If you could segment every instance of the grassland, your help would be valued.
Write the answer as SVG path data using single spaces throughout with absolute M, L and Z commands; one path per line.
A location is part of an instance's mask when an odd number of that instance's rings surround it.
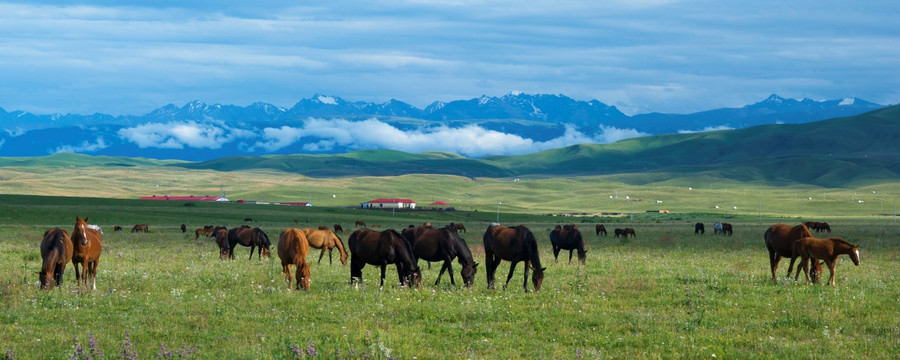
M 540 241 L 541 259 L 548 269 L 542 292 L 523 293 L 521 263 L 507 289 L 486 290 L 483 267 L 479 269 L 473 289 L 450 285 L 447 276 L 435 287 L 438 266 L 424 272 L 425 285 L 417 291 L 392 285 L 377 289 L 378 269 L 365 267 L 363 288 L 349 286 L 349 267 L 324 262 L 312 266 L 312 288 L 308 293 L 289 290 L 282 280 L 278 260 L 247 260 L 249 250 L 238 247 L 235 261 L 219 261 L 215 243 L 179 232 L 181 222 L 192 228 L 207 224 L 239 225 L 249 215 L 273 238 L 286 227 L 339 223 L 349 230 L 356 219 L 395 228 L 430 221 L 435 223 L 464 222 L 471 232 L 464 234 L 477 261 L 484 263 L 479 237 L 496 215 L 493 202 L 463 212 L 408 212 L 368 211 L 325 206 L 306 208 L 241 204 L 182 203 L 82 197 L 0 196 L 0 349 L 20 359 L 66 358 L 75 352 L 75 339 L 87 350 L 92 336 L 107 358 L 121 358 L 126 336 L 139 359 L 162 355 L 161 345 L 191 358 L 298 358 L 296 350 L 331 358 L 642 358 L 892 358 L 900 342 L 900 291 L 897 286 L 900 226 L 890 218 L 856 210 L 848 197 L 862 189 L 835 191 L 833 202 L 804 209 L 831 224 L 835 235 L 861 245 L 861 267 L 844 260 L 839 263 L 836 287 L 771 280 L 761 233 L 773 222 L 797 223 L 804 217 L 780 208 L 811 201 L 784 189 L 781 195 L 789 205 L 772 206 L 762 215 L 752 211 L 724 213 L 691 212 L 610 217 L 606 216 L 559 217 L 541 213 L 545 211 L 562 212 L 563 204 L 520 206 L 501 204 L 500 222 L 528 224 Z M 40 234 L 49 226 L 71 227 L 75 216 L 86 216 L 106 229 L 97 291 L 77 290 L 70 266 L 62 289 L 41 292 L 36 288 Z M 585 233 L 589 249 L 586 266 L 553 263 L 547 234 L 557 223 L 577 223 Z M 535 182 L 467 184 L 504 197 L 510 186 L 527 186 L 540 196 L 593 182 L 560 179 Z M 740 199 L 745 191 L 740 185 L 719 184 L 710 188 L 695 188 L 678 200 L 707 210 L 710 193 Z M 723 218 L 735 225 L 735 236 L 693 235 L 693 222 Z M 636 228 L 638 237 L 627 241 L 595 236 L 589 229 L 595 222 Z M 112 233 L 111 226 L 139 223 L 150 223 L 151 234 Z M 637 187 L 632 194 L 672 194 L 677 187 Z M 430 178 L 393 179 L 412 191 Z M 273 195 L 261 180 L 257 195 Z M 497 270 L 501 278 L 509 269 L 506 262 Z M 443 187 L 463 186 L 443 178 Z M 181 180 L 202 174 L 178 174 Z M 764 191 L 750 188 L 747 196 Z

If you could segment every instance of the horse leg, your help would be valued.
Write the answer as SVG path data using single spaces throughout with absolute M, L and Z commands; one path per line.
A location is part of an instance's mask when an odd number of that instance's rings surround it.
M 833 287 L 835 286 L 835 275 L 836 257 L 834 258 L 826 258 L 825 261 L 827 266 L 828 266 L 830 273 L 830 277 L 827 284 Z
M 518 262 L 519 261 L 512 261 L 511 264 L 507 279 L 507 280 L 504 286 L 504 290 L 507 287 L 509 282 L 513 276 L 514 270 Z
M 445 261 L 442 266 L 441 268 L 438 276 L 435 283 L 435 286 L 439 285 L 440 279 L 447 268 L 448 264 L 449 263 Z M 452 277 L 452 272 L 451 275 Z
M 318 264 L 320 264 L 323 257 L 325 253 L 325 251 L 324 246 L 321 250 L 319 259 L 318 260 Z
M 291 268 L 290 264 L 283 264 L 283 276 L 284 276 L 287 283 L 289 290 L 291 286 L 292 275 L 291 272 Z
M 253 245 L 249 246 L 251 247 L 250 256 L 248 260 L 252 260 L 252 256 L 255 249 L 255 246 Z M 261 248 L 260 246 L 260 250 L 261 252 Z
M 777 282 L 776 272 L 778 265 L 780 261 L 780 257 L 776 254 L 774 250 L 770 249 L 769 251 L 770 257 L 770 265 L 772 276 L 772 280 L 773 282 Z
M 61 286 L 63 279 L 64 272 L 65 268 L 65 264 L 61 264 L 63 265 L 57 265 L 55 274 L 56 286 L 59 287 Z
M 495 258 L 492 254 L 490 255 L 486 255 L 486 263 L 487 269 L 486 273 L 487 277 L 488 289 L 494 289 L 495 285 L 495 273 L 496 269 L 500 262 L 499 258 Z
M 383 283 L 385 278 L 386 268 L 386 264 L 382 264 L 384 265 L 381 265 L 381 272 L 380 285 L 380 289 L 383 289 Z M 398 268 L 398 276 L 400 277 L 400 281 L 402 284 L 402 276 L 400 273 L 399 266 Z
M 453 274 L 452 265 L 452 259 L 448 260 L 445 260 L 445 265 L 446 263 L 447 270 L 451 279 L 451 285 L 455 285 L 455 282 Z
M 569 260 L 568 264 L 571 265 L 572 256 L 573 254 L 573 250 L 570 249 L 569 252 Z
M 329 248 L 328 250 L 329 258 L 329 265 L 332 265 L 332 252 L 333 248 Z
M 527 288 L 528 281 L 528 277 L 531 266 L 531 265 L 530 261 L 525 261 L 524 264 L 524 272 L 523 285 L 523 289 L 527 294 L 528 290 L 528 286 Z
M 362 271 L 363 267 L 365 266 L 364 262 L 363 262 L 356 257 L 352 257 L 351 260 L 351 272 L 350 270 L 351 275 L 350 284 L 353 285 L 355 281 L 357 283 L 362 283 L 362 277 L 361 279 Z
M 554 258 L 554 262 L 557 263 L 558 263 L 558 255 L 561 249 L 558 246 L 554 245 L 553 246 Z
M 96 281 L 97 269 L 99 261 L 99 258 L 90 263 L 90 278 L 92 286 L 93 289 L 96 290 Z

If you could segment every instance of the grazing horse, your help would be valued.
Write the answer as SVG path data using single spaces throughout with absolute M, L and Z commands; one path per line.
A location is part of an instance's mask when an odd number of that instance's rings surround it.
M 387 264 L 395 264 L 401 286 L 421 287 L 421 272 L 414 258 L 409 241 L 393 229 L 387 229 L 380 232 L 369 229 L 360 229 L 353 232 L 348 239 L 348 244 L 352 255 L 351 260 L 351 284 L 362 281 L 362 270 L 366 264 L 380 266 L 381 270 L 380 287 L 383 287 Z
M 794 242 L 792 261 L 797 257 L 801 257 L 801 261 L 798 266 L 798 270 L 795 276 L 795 281 L 799 277 L 800 269 L 804 271 L 808 282 L 810 282 L 810 278 L 808 274 L 808 262 L 810 258 L 816 263 L 820 260 L 824 260 L 830 271 L 829 285 L 834 286 L 835 270 L 836 262 L 838 257 L 843 254 L 847 254 L 856 266 L 859 266 L 859 249 L 858 245 L 854 245 L 838 237 L 819 239 L 811 237 L 804 237 Z
M 491 224 L 483 235 L 483 241 L 487 267 L 487 277 L 488 289 L 494 289 L 495 272 L 502 259 L 512 262 L 504 289 L 512 278 L 516 264 L 521 261 L 525 262 L 523 289 L 527 292 L 527 281 L 529 270 L 533 270 L 532 281 L 535 291 L 539 291 L 543 281 L 545 268 L 541 266 L 537 243 L 533 234 L 528 228 L 523 225 L 510 228 L 505 226 Z
M 99 225 L 91 224 L 87 224 L 88 228 L 93 229 L 97 231 L 102 235 L 103 233 L 102 229 Z
M 358 227 L 366 227 L 366 226 L 365 222 L 358 220 L 356 221 L 355 222 L 355 226 Z
M 58 288 L 62 284 L 64 271 L 66 266 L 71 259 L 73 254 L 73 245 L 68 232 L 64 228 L 56 227 L 45 231 L 40 247 L 40 252 L 43 260 L 41 272 L 38 271 L 41 289 L 48 289 L 53 286 L 53 281 Z
M 830 233 L 831 229 L 828 223 L 826 222 L 814 222 L 810 221 L 805 223 L 806 226 L 811 229 L 815 230 L 817 233 L 822 232 L 826 232 Z
M 246 222 L 253 222 L 253 219 L 249 217 L 246 218 L 245 217 L 243 221 Z
M 600 224 L 596 224 L 595 227 L 596 235 L 600 236 L 604 236 L 608 235 L 607 231 L 604 225 Z
M 339 224 L 334 224 L 333 227 L 335 233 L 343 233 L 343 229 L 341 225 Z
M 457 231 L 458 232 L 460 231 L 464 233 L 467 233 L 467 230 L 463 223 L 451 223 L 451 225 L 453 225 Z
M 786 275 L 788 278 L 793 270 L 794 263 L 793 250 L 793 243 L 801 238 L 813 237 L 806 225 L 802 224 L 793 227 L 785 224 L 777 223 L 766 230 L 764 236 L 765 244 L 769 252 L 770 266 L 771 267 L 772 281 L 777 282 L 776 271 L 781 257 L 791 258 L 788 270 Z
M 337 248 L 340 254 L 340 260 L 343 265 L 347 265 L 348 256 L 342 241 L 334 232 L 323 226 L 318 229 L 307 228 L 302 230 L 308 242 L 309 246 L 321 250 L 318 263 L 320 263 L 327 249 L 329 256 L 329 265 L 332 265 L 332 249 Z
M 720 232 L 724 235 L 731 235 L 733 234 L 732 225 L 729 223 L 722 223 L 716 222 L 714 225 L 714 235 L 720 233 Z
M 212 225 L 207 225 L 202 228 L 199 228 L 195 230 L 195 239 L 198 239 L 200 235 L 203 235 L 207 237 L 214 236 L 214 226 Z
M 626 238 L 629 234 L 630 236 L 631 234 L 632 238 L 636 238 L 636 234 L 634 229 L 629 227 L 626 227 L 624 230 L 624 234 Z
M 278 255 L 281 260 L 284 275 L 289 288 L 292 280 L 291 271 L 291 265 L 296 266 L 296 280 L 295 289 L 310 290 L 310 266 L 306 261 L 309 251 L 310 246 L 304 231 L 296 228 L 289 228 L 281 232 L 277 246 Z
M 582 265 L 585 263 L 586 255 L 586 251 L 584 248 L 584 242 L 581 234 L 576 225 L 557 225 L 554 230 L 550 232 L 550 240 L 553 248 L 554 256 L 554 262 L 558 262 L 558 255 L 561 250 L 569 250 L 569 264 L 571 264 L 572 256 L 572 250 L 577 250 L 578 254 L 578 258 Z
M 214 232 L 215 240 L 219 249 L 220 260 L 229 258 L 230 250 L 231 248 L 228 239 L 228 230 L 223 227 L 218 229 Z
M 116 225 L 114 227 L 114 232 L 120 232 L 124 229 L 120 226 Z
M 695 234 L 704 234 L 705 232 L 705 228 L 703 223 L 698 222 L 698 223 L 695 224 Z
M 624 229 L 620 228 L 616 228 L 615 230 L 614 228 L 614 237 L 617 238 L 622 237 L 626 237 L 627 239 L 627 236 Z
M 444 261 L 436 281 L 434 285 L 438 285 L 445 270 L 450 274 L 451 284 L 455 285 L 452 267 L 452 262 L 455 257 L 462 268 L 460 275 L 465 287 L 472 287 L 478 264 L 475 262 L 470 250 L 466 243 L 459 235 L 455 224 L 451 224 L 443 228 L 435 228 L 428 225 L 405 229 L 402 234 L 412 242 L 412 250 L 416 260 L 421 259 L 429 262 Z
M 234 259 L 233 249 L 239 244 L 251 248 L 249 259 L 252 259 L 254 248 L 258 247 L 258 258 L 269 257 L 269 248 L 271 244 L 266 233 L 259 228 L 251 228 L 248 226 L 244 225 L 240 227 L 228 230 L 229 254 L 230 259 Z
M 149 232 L 149 226 L 146 224 L 137 224 L 131 229 L 131 233 L 138 232 Z
M 72 260 L 76 276 L 76 282 L 80 287 L 83 279 L 86 288 L 90 279 L 91 286 L 96 290 L 96 280 L 97 268 L 102 250 L 101 237 L 100 233 L 93 229 L 87 227 L 87 217 L 83 219 L 76 217 L 75 225 L 71 237 L 73 247 Z M 79 273 L 79 264 L 82 267 Z

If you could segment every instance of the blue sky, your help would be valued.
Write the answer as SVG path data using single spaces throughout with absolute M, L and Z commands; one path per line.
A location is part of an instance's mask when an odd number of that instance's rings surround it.
M 143 114 L 170 103 L 180 106 L 192 100 L 245 106 L 258 101 L 287 107 L 316 93 L 339 96 L 350 101 L 385 102 L 392 98 L 423 108 L 432 102 L 500 95 L 512 92 L 564 94 L 579 100 L 596 99 L 630 114 L 649 112 L 687 113 L 722 107 L 737 107 L 760 101 L 772 93 L 791 98 L 831 99 L 857 97 L 883 104 L 897 104 L 900 96 L 900 3 L 896 1 L 680 1 L 676 0 L 554 1 L 398 1 L 188 1 L 54 1 L 0 2 L 0 108 L 38 113 L 78 113 Z

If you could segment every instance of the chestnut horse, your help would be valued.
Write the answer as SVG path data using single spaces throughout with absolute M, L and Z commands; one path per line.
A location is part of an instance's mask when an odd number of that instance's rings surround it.
M 595 227 L 596 235 L 601 236 L 603 236 L 608 235 L 607 231 L 604 225 L 600 224 L 596 224 Z
M 414 258 L 409 241 L 393 229 L 389 229 L 379 232 L 367 228 L 354 231 L 349 237 L 348 242 L 351 254 L 351 284 L 362 281 L 362 270 L 367 263 L 381 268 L 380 287 L 383 287 L 387 264 L 395 264 L 401 286 L 420 287 L 421 283 L 421 272 Z
M 429 262 L 443 261 L 443 265 L 436 280 L 435 285 L 439 285 L 440 279 L 445 271 L 449 273 L 451 280 L 451 284 L 455 285 L 452 267 L 454 257 L 462 267 L 460 275 L 465 287 L 472 287 L 478 264 L 475 261 L 468 246 L 458 233 L 458 225 L 453 223 L 443 228 L 436 228 L 426 225 L 404 229 L 402 234 L 412 242 L 412 250 L 416 260 L 421 259 Z
M 230 259 L 234 259 L 233 249 L 239 244 L 251 248 L 249 260 L 252 259 L 254 248 L 258 247 L 258 260 L 264 257 L 269 258 L 269 249 L 271 245 L 269 238 L 266 233 L 259 228 L 251 228 L 248 226 L 244 225 L 240 227 L 228 230 L 229 254 Z
M 76 276 L 76 283 L 81 286 L 83 278 L 85 287 L 87 287 L 89 277 L 92 288 L 96 290 L 96 277 L 99 260 L 102 251 L 101 236 L 99 232 L 87 226 L 87 217 L 83 219 L 76 217 L 74 229 L 71 236 L 71 240 L 73 244 L 72 260 Z M 79 264 L 82 268 L 79 272 Z
M 284 275 L 289 287 L 291 284 L 291 265 L 296 266 L 296 280 L 295 289 L 310 290 L 310 266 L 306 261 L 309 251 L 309 244 L 304 231 L 296 228 L 289 228 L 280 233 L 277 249 L 278 255 L 281 260 Z
M 586 251 L 584 248 L 584 242 L 581 234 L 576 225 L 557 225 L 555 229 L 550 234 L 550 239 L 553 249 L 555 262 L 558 262 L 558 255 L 561 250 L 569 250 L 569 264 L 571 264 L 573 250 L 577 250 L 578 254 L 578 258 L 582 265 L 585 263 L 586 255 Z
M 320 263 L 327 249 L 329 256 L 329 265 L 332 265 L 332 249 L 337 248 L 340 254 L 340 260 L 342 265 L 346 265 L 348 260 L 348 256 L 342 241 L 334 232 L 323 226 L 318 229 L 307 228 L 302 230 L 305 235 L 310 247 L 321 249 L 321 252 L 318 261 Z
M 811 278 L 808 274 L 808 261 L 811 259 L 815 263 L 822 259 L 828 267 L 830 272 L 829 285 L 835 286 L 835 269 L 837 258 L 843 254 L 847 254 L 856 266 L 859 266 L 859 249 L 858 245 L 854 245 L 838 237 L 819 239 L 811 237 L 804 237 L 794 242 L 793 247 L 793 253 L 792 262 L 797 256 L 801 257 L 801 261 L 798 266 L 798 270 L 795 276 L 795 281 L 799 276 L 800 270 L 803 270 L 809 283 Z
M 42 269 L 39 273 L 38 271 L 41 289 L 48 289 L 53 285 L 51 281 L 55 282 L 55 286 L 59 287 L 62 284 L 64 271 L 66 266 L 71 259 L 73 254 L 73 245 L 68 232 L 64 228 L 56 227 L 45 231 L 40 247 L 40 252 L 43 260 Z
M 466 233 L 467 231 L 465 226 L 461 223 L 457 223 L 453 224 L 450 224 L 456 227 L 454 228 L 458 231 L 456 232 L 462 231 L 460 232 Z
M 195 239 L 198 239 L 200 235 L 203 235 L 207 237 L 214 236 L 214 226 L 212 225 L 207 225 L 202 228 L 199 228 L 195 230 Z
M 225 227 L 221 227 L 216 230 L 214 234 L 216 243 L 217 243 L 219 250 L 220 259 L 225 259 L 229 258 L 230 251 L 231 247 L 228 238 L 228 231 Z
M 149 232 L 149 226 L 146 224 L 137 224 L 132 228 L 131 233 L 138 232 Z
M 786 275 L 788 278 L 793 270 L 794 263 L 793 250 L 793 243 L 803 237 L 813 237 L 806 225 L 802 224 L 793 227 L 782 223 L 777 223 L 768 228 L 764 235 L 765 244 L 769 252 L 770 266 L 771 267 L 772 281 L 777 282 L 776 271 L 781 257 L 791 258 L 790 264 Z M 815 272 L 814 277 L 819 273 Z
M 512 228 L 493 223 L 487 229 L 483 236 L 483 241 L 487 267 L 487 277 L 488 289 L 494 289 L 495 272 L 502 259 L 512 262 L 504 289 L 507 286 L 513 275 L 516 264 L 521 261 L 525 262 L 523 289 L 527 292 L 527 281 L 529 270 L 533 270 L 532 281 L 535 291 L 539 291 L 543 281 L 545 268 L 541 266 L 537 243 L 533 234 L 526 226 L 520 225 Z
M 362 226 L 360 227 L 366 227 L 366 226 L 365 222 L 358 220 L 354 222 L 356 227 Z

